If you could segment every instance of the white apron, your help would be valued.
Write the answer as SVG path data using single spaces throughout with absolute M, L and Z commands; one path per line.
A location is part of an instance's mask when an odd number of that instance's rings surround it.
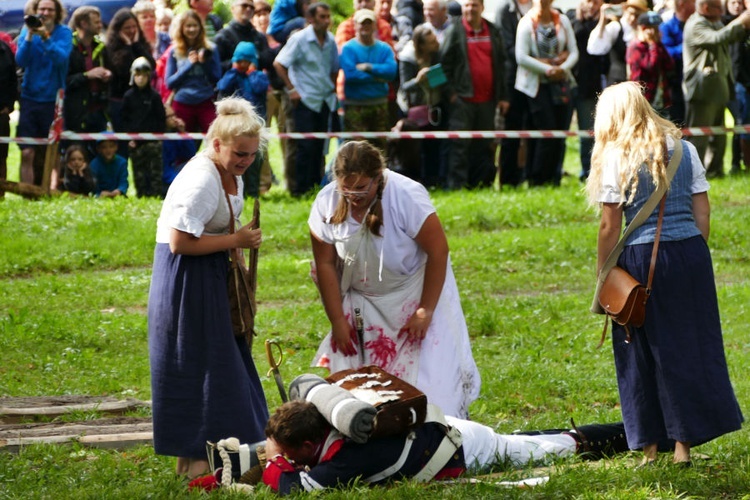
M 375 365 L 417 387 L 427 395 L 428 401 L 440 407 L 446 415 L 464 418 L 468 417 L 468 406 L 479 395 L 480 377 L 473 359 L 454 276 L 449 262 L 447 266 L 445 284 L 426 335 L 422 341 L 410 341 L 407 335 L 398 333 L 419 306 L 424 278 L 424 264 L 411 275 L 396 274 L 385 267 L 373 241 L 375 237 L 363 223 L 358 231 L 333 243 L 342 262 L 341 289 L 344 313 L 351 326 L 355 329 L 355 308 L 359 309 L 363 322 L 364 353 L 362 357 L 356 340 L 357 355 L 347 356 L 334 349 L 330 332 L 322 342 L 313 361 L 313 366 L 328 368 L 332 373 L 347 369 L 370 365 Z

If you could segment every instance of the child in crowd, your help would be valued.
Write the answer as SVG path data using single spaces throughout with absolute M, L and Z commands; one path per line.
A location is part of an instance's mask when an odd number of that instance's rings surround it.
M 240 41 L 236 47 L 232 59 L 232 68 L 228 70 L 217 84 L 220 98 L 227 97 L 237 94 L 253 104 L 256 112 L 262 117 L 266 117 L 266 98 L 269 85 L 269 80 L 266 74 L 258 69 L 258 58 L 256 48 L 252 42 Z
M 232 60 L 233 65 L 220 80 L 216 86 L 220 97 L 228 97 L 235 94 L 252 103 L 259 116 L 266 117 L 266 100 L 269 83 L 269 79 L 263 71 L 257 70 L 258 64 L 257 50 L 252 42 L 239 42 L 235 49 Z M 246 197 L 257 197 L 260 193 L 260 173 L 263 162 L 263 154 L 258 154 L 255 160 L 243 174 L 244 186 L 244 193 Z
M 117 154 L 118 142 L 113 139 L 102 139 L 97 142 L 97 155 L 90 164 L 91 171 L 95 180 L 95 185 L 94 192 L 97 197 L 107 197 L 126 196 L 129 185 L 128 178 L 127 160 Z
M 63 186 L 64 190 L 74 194 L 84 195 L 87 196 L 94 192 L 95 184 L 87 159 L 87 153 L 84 147 L 79 144 L 73 144 L 66 149 L 64 156 L 63 181 Z
M 162 197 L 166 196 L 166 193 L 170 185 L 185 164 L 197 153 L 197 149 L 195 141 L 191 140 L 165 140 L 162 144 L 162 157 L 163 165 L 162 176 L 163 192 Z M 185 132 L 185 124 L 180 118 L 176 116 L 170 105 L 165 105 L 167 132 Z
M 268 29 L 266 34 L 271 48 L 273 49 L 281 45 L 285 44 L 290 34 L 296 30 L 304 28 L 305 24 L 304 11 L 309 2 L 305 0 L 276 0 L 271 11 Z
M 135 133 L 163 133 L 166 128 L 166 120 L 165 109 L 160 96 L 150 85 L 151 75 L 151 65 L 145 57 L 138 57 L 131 66 L 130 89 L 124 94 L 122 108 L 122 124 L 124 132 Z M 137 196 L 161 197 L 163 193 L 162 176 L 162 148 L 161 141 L 129 141 L 129 152 L 132 164 Z
M 156 55 L 157 60 L 164 53 L 171 43 L 171 38 L 169 34 L 169 30 L 173 17 L 173 13 L 171 9 L 165 8 L 157 8 L 156 13 L 156 32 L 157 36 Z
M 638 16 L 636 38 L 631 41 L 626 50 L 626 62 L 628 66 L 629 80 L 640 82 L 643 86 L 643 94 L 655 110 L 663 117 L 669 119 L 669 109 L 672 105 L 670 83 L 670 78 L 675 66 L 672 58 L 661 40 L 661 34 L 659 26 L 662 22 L 661 16 L 657 12 L 650 11 Z

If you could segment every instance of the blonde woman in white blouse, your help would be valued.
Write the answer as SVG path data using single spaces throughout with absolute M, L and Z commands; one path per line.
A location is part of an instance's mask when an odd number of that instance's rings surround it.
M 268 411 L 262 387 L 244 337 L 235 337 L 232 330 L 227 292 L 228 250 L 234 248 L 258 248 L 261 242 L 261 231 L 238 223 L 243 206 L 243 187 L 242 176 L 266 142 L 265 122 L 255 112 L 251 104 L 240 98 L 230 98 L 217 103 L 217 118 L 211 125 L 205 140 L 206 148 L 185 165 L 170 186 L 157 223 L 156 244 L 148 310 L 149 351 L 151 371 L 154 447 L 157 454 L 177 456 L 177 472 L 194 478 L 208 471 L 205 448 L 206 441 L 215 441 L 232 436 L 247 444 L 263 440 Z M 235 233 L 229 234 L 231 214 L 235 215 Z

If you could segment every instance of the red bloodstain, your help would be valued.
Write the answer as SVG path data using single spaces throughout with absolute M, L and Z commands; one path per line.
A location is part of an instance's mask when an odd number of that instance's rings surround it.
M 346 313 L 345 317 L 350 326 L 350 337 L 354 345 L 357 346 L 359 342 L 358 343 L 358 338 L 357 333 L 355 328 L 350 321 L 351 313 Z M 330 340 L 331 348 L 335 354 L 338 352 L 338 347 L 332 334 Z
M 330 358 L 326 355 L 322 355 L 317 364 L 318 367 L 329 368 L 330 370 Z
M 411 300 L 404 303 L 401 309 L 399 316 L 399 322 L 404 326 L 416 311 L 419 305 L 419 301 Z
M 374 326 L 375 325 L 367 327 L 368 332 L 373 331 L 377 332 L 377 337 L 373 340 L 369 341 L 365 343 L 366 348 L 371 352 L 370 358 L 374 363 L 382 368 L 384 368 L 395 359 L 397 349 L 395 341 L 386 335 L 384 333 L 382 327 Z

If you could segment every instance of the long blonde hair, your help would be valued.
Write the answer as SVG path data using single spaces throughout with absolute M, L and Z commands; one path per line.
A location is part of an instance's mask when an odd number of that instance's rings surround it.
M 643 95 L 641 86 L 634 82 L 624 82 L 606 88 L 599 97 L 596 109 L 594 129 L 595 135 L 595 142 L 592 153 L 590 174 L 585 188 L 590 206 L 596 206 L 601 190 L 602 170 L 609 161 L 616 160 L 619 166 L 619 182 L 621 198 L 629 204 L 633 200 L 638 187 L 638 173 L 643 166 L 647 169 L 656 187 L 666 182 L 666 170 L 668 159 L 666 136 L 679 140 L 682 134 L 676 125 L 658 115 Z
M 174 19 L 170 27 L 170 34 L 173 41 L 175 54 L 181 57 L 185 58 L 190 50 L 212 49 L 212 46 L 206 37 L 205 24 L 195 11 L 188 10 L 183 12 Z M 199 24 L 200 30 L 194 45 L 189 47 L 183 33 L 183 28 L 188 19 L 192 19 Z
M 350 141 L 343 145 L 338 152 L 333 167 L 331 175 L 333 181 L 337 182 L 351 175 L 373 178 L 380 176 L 378 182 L 375 202 L 369 209 L 365 219 L 365 224 L 372 234 L 379 235 L 383 221 L 382 198 L 385 180 L 382 174 L 385 167 L 385 162 L 382 155 L 378 149 L 367 141 Z M 348 202 L 344 196 L 340 196 L 333 214 L 329 221 L 332 224 L 340 224 L 345 221 L 348 213 Z

